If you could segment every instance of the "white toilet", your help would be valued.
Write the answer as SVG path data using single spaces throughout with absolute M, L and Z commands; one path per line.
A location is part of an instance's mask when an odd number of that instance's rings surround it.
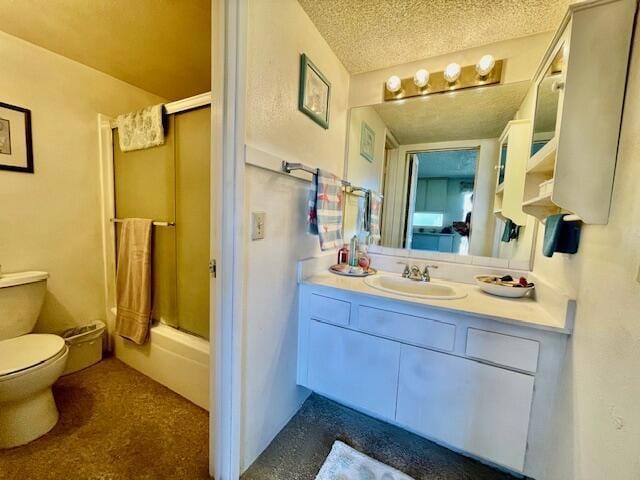
M 56 335 L 44 334 L 31 334 L 43 304 L 46 288 L 47 273 L 32 271 L 9 274 L 3 274 L 0 278 L 0 448 L 9 448 L 25 444 L 47 433 L 58 422 L 58 411 L 53 398 L 51 387 L 64 371 L 68 354 L 68 348 L 62 338 Z

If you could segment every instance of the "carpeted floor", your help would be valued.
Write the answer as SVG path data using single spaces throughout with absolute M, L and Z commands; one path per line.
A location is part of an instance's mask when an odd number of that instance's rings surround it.
M 109 358 L 92 367 L 60 379 L 54 387 L 54 394 L 60 413 L 60 420 L 51 432 L 27 445 L 0 451 L 0 479 L 5 480 L 105 480 L 208 479 L 208 413 L 175 393 L 113 358 Z
M 515 478 L 484 465 L 399 428 L 364 415 L 319 396 L 313 394 L 299 411 L 256 461 L 242 476 L 242 480 L 313 480 L 331 449 L 333 442 L 338 439 L 358 450 L 403 472 L 418 480 L 506 480 Z

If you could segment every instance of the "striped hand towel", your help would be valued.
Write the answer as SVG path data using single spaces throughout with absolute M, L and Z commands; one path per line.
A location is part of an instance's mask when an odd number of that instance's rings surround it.
M 341 247 L 342 241 L 342 216 L 343 196 L 341 180 L 337 177 L 329 172 L 319 169 L 317 174 L 312 182 L 309 195 L 308 216 L 309 233 L 319 235 L 320 244 L 322 251 Z
M 382 195 L 372 191 L 367 191 L 366 197 L 367 201 L 365 224 L 365 228 L 370 234 L 374 242 L 378 242 L 381 238 L 380 221 L 380 217 L 382 202 Z

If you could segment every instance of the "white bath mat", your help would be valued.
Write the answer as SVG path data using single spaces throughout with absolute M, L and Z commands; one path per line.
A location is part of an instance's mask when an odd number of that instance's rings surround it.
M 369 457 L 339 441 L 335 441 L 331 450 L 315 480 L 413 480 L 412 478 L 395 469 Z

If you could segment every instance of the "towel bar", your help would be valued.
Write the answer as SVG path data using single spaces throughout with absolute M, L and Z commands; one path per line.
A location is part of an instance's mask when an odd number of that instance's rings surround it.
M 153 226 L 172 227 L 176 226 L 175 222 L 158 221 L 154 221 L 152 222 Z M 117 218 L 116 218 L 112 218 L 109 220 L 113 223 L 121 223 L 125 220 Z
M 311 167 L 301 163 L 295 163 L 283 161 L 282 164 L 282 170 L 287 173 L 291 173 L 291 171 L 300 170 L 304 171 L 313 175 L 317 175 L 319 169 Z M 342 179 L 341 182 L 343 186 L 351 186 L 351 183 L 347 181 Z
M 349 186 L 345 188 L 346 193 L 354 194 L 358 192 L 362 192 L 366 194 L 372 190 L 370 190 L 362 187 L 354 186 Z M 383 199 L 383 195 L 380 193 L 378 193 L 379 197 Z
M 291 173 L 291 171 L 298 170 L 304 171 L 313 175 L 317 175 L 318 169 L 311 167 L 301 163 L 295 163 L 283 161 L 282 164 L 282 170 L 287 173 Z M 367 194 L 370 190 L 362 187 L 354 186 L 347 180 L 340 180 L 347 193 L 352 193 L 360 191 Z M 381 193 L 379 197 L 382 197 Z

